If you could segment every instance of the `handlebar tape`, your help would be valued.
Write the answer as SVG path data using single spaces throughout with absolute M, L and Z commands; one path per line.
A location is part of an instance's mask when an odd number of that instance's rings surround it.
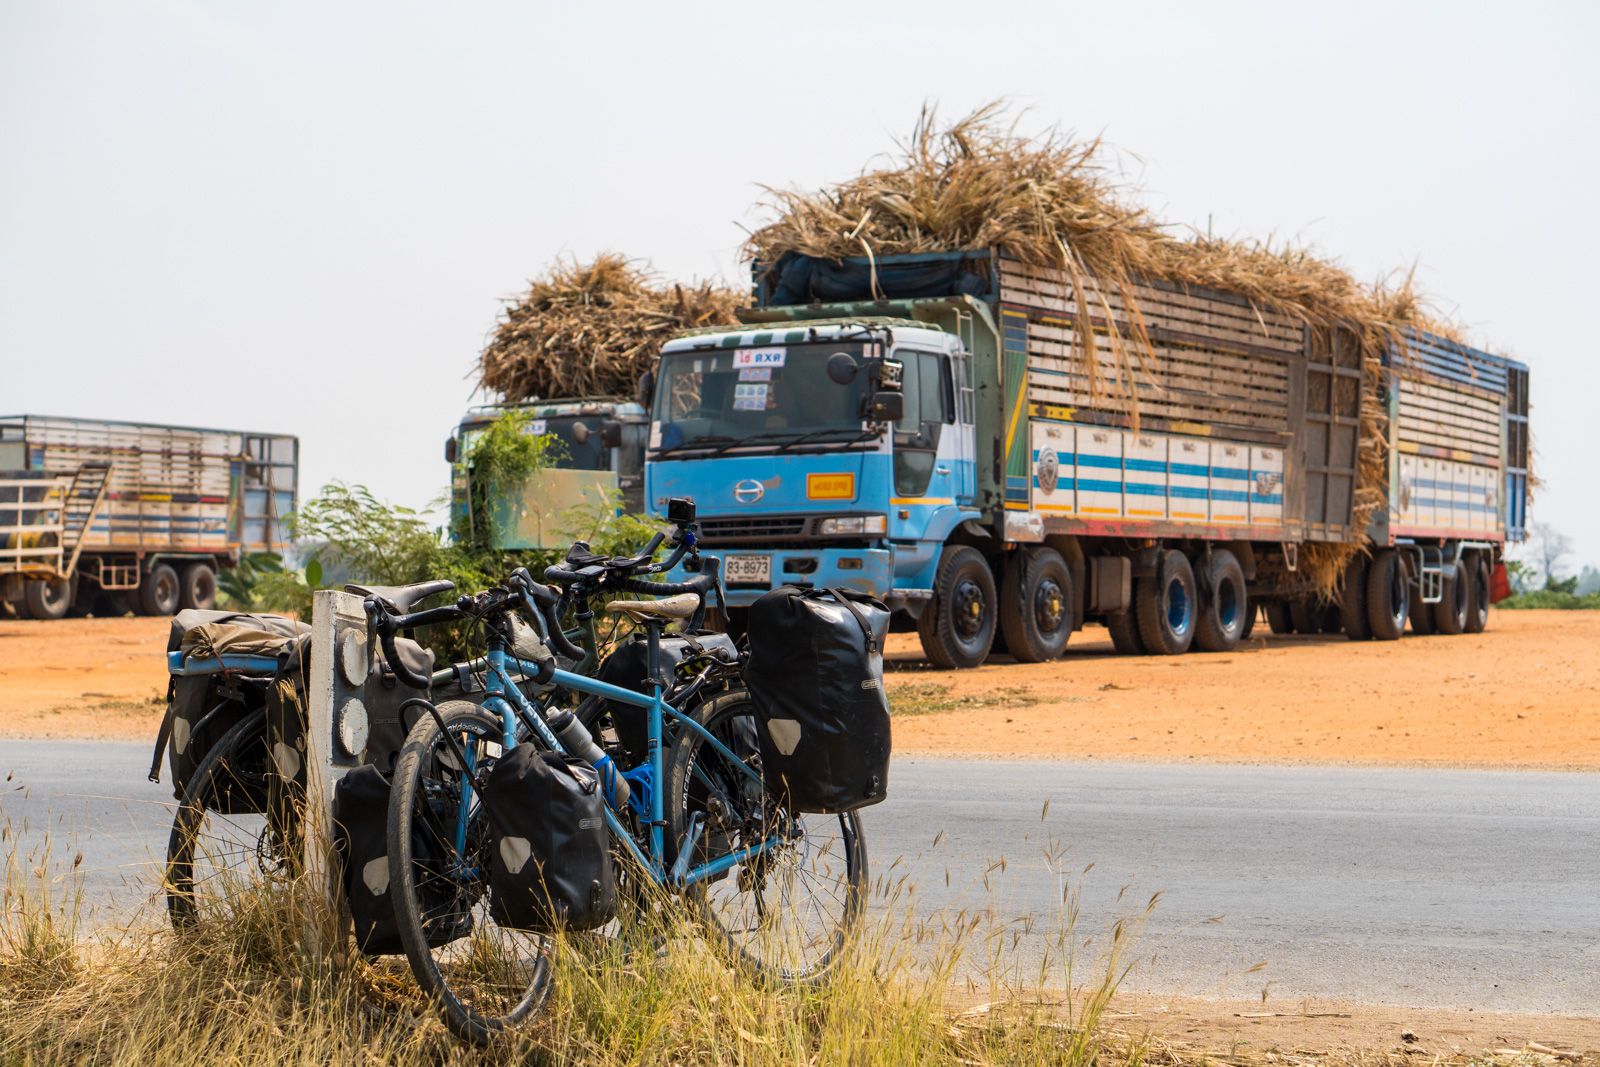
M 714 587 L 715 579 L 710 575 L 703 574 L 682 582 L 654 582 L 637 579 L 628 579 L 619 584 L 622 590 L 649 595 L 665 596 L 692 593 L 702 597 Z
M 389 668 L 399 680 L 411 688 L 426 691 L 431 687 L 431 676 L 412 672 L 399 656 L 395 644 L 395 636 L 393 628 L 386 621 L 378 625 L 382 651 Z

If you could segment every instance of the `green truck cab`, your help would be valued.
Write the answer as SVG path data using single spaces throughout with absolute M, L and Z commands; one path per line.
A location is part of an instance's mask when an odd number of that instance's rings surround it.
M 580 517 L 592 517 L 597 509 L 614 508 L 619 495 L 623 512 L 636 513 L 643 510 L 643 455 L 648 426 L 646 411 L 638 402 L 601 398 L 486 405 L 471 407 L 445 445 L 445 458 L 452 465 L 451 512 L 454 522 L 470 521 L 468 503 L 473 472 L 467 460 L 475 437 L 506 412 L 514 411 L 528 418 L 525 432 L 553 436 L 560 444 L 553 464 L 532 474 L 517 491 L 497 493 L 490 503 L 491 521 L 490 546 L 503 550 L 564 549 L 588 527 Z

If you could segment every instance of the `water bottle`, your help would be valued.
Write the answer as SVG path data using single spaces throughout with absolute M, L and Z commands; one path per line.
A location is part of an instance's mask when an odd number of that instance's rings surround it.
M 571 711 L 562 710 L 546 719 L 547 724 L 567 752 L 594 767 L 598 774 L 607 801 L 615 811 L 624 811 L 630 794 L 629 786 L 611 759 L 596 743 L 587 729 Z

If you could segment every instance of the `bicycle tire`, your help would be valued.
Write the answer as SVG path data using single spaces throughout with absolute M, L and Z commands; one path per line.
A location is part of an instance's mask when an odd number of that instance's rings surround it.
M 434 822 L 423 825 L 421 832 L 438 834 L 429 783 L 438 783 L 443 789 L 431 791 L 448 798 L 452 789 L 459 796 L 459 777 L 452 782 L 446 772 L 454 760 L 439 728 L 432 715 L 423 714 L 413 727 L 396 762 L 391 789 L 387 834 L 390 881 L 398 930 L 411 969 L 423 992 L 434 1000 L 448 1029 L 461 1039 L 480 1045 L 536 1016 L 550 996 L 550 939 L 496 926 L 489 914 L 486 879 L 460 889 L 471 919 L 470 933 L 444 944 L 432 944 L 424 924 L 426 912 L 438 913 L 437 904 L 423 901 L 418 891 L 417 866 L 413 861 L 413 824 L 419 815 Z M 440 720 L 453 736 L 460 727 L 464 745 L 477 746 L 491 759 L 501 736 L 501 719 L 467 701 L 447 701 L 438 707 Z M 535 952 L 524 987 L 521 976 L 498 982 L 491 976 L 471 987 L 472 969 L 508 962 L 500 957 L 505 943 Z M 486 860 L 477 869 L 487 871 Z
M 264 769 L 242 758 L 242 753 L 266 753 L 261 738 L 266 729 L 265 711 L 258 709 L 239 720 L 219 738 L 198 764 L 175 813 L 169 839 L 164 884 L 170 921 L 176 930 L 192 928 L 204 907 L 196 885 L 214 881 L 219 901 L 227 896 L 230 887 L 226 868 L 196 878 L 196 872 L 208 822 L 216 821 L 219 842 L 224 828 L 235 832 L 228 848 L 211 847 L 206 850 L 213 859 L 254 860 L 255 870 L 251 876 L 283 873 L 293 862 L 293 856 L 273 854 L 282 851 L 282 844 L 273 842 L 265 812 L 224 814 L 209 802 L 223 789 L 266 792 L 261 780 Z M 277 861 L 279 869 L 270 872 L 263 862 L 269 856 Z M 243 878 L 247 865 L 242 862 L 236 873 Z M 253 847 L 244 847 L 245 839 L 256 837 Z
M 734 829 L 727 820 L 703 834 L 694 856 L 697 863 L 747 847 L 774 825 L 798 831 L 798 840 L 787 842 L 762 862 L 737 865 L 723 876 L 691 885 L 684 894 L 711 940 L 758 981 L 806 986 L 824 983 L 839 954 L 861 921 L 868 878 L 866 843 L 858 814 L 802 815 L 784 813 L 765 789 L 746 790 L 733 799 L 743 823 Z M 672 748 L 665 772 L 669 833 L 674 844 L 686 840 L 692 814 L 708 812 L 706 779 L 693 777 L 696 769 L 715 771 L 718 762 L 727 774 L 745 780 L 700 734 L 685 727 Z M 815 874 L 815 882 L 802 878 L 803 888 L 820 889 L 825 881 L 843 875 L 843 895 L 833 897 L 840 914 L 833 920 L 820 908 L 790 907 L 786 929 L 742 930 L 740 918 L 752 906 L 764 927 L 777 910 L 765 907 L 763 894 L 772 878 L 786 874 L 777 864 L 827 858 L 835 852 L 828 828 L 837 824 L 839 847 L 830 867 Z M 759 754 L 752 748 L 748 758 L 739 748 L 754 745 L 755 707 L 748 691 L 734 689 L 695 707 L 694 719 L 725 744 L 743 732 L 740 745 L 729 745 L 737 756 L 759 766 Z M 823 928 L 808 932 L 796 925 L 808 914 L 817 916 Z M 737 898 L 754 898 L 742 906 Z M 738 722 L 748 718 L 748 730 Z M 816 958 L 803 958 L 818 949 Z

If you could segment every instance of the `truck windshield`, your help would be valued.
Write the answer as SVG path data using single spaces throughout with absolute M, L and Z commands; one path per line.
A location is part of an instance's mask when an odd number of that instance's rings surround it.
M 697 443 L 728 444 L 760 437 L 779 445 L 803 434 L 832 438 L 861 432 L 861 398 L 868 377 L 863 367 L 849 384 L 841 385 L 830 378 L 825 369 L 830 356 L 842 352 L 863 363 L 861 343 L 814 343 L 806 344 L 668 354 L 663 357 L 653 417 L 660 426 L 659 448 L 668 449 Z
M 608 450 L 601 443 L 601 425 L 605 417 L 598 415 L 560 416 L 529 419 L 525 432 L 537 435 L 548 434 L 555 437 L 560 443 L 552 456 L 552 466 L 561 469 L 594 470 L 609 470 L 611 466 Z M 475 426 L 464 430 L 464 443 L 469 450 L 482 431 Z M 581 422 L 587 427 L 587 439 L 581 443 L 576 439 L 581 436 L 575 428 Z

